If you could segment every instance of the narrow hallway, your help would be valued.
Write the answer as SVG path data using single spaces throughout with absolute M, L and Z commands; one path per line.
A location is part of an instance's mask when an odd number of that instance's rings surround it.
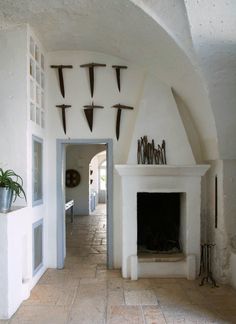
M 71 223 L 68 218 L 66 227 L 67 249 L 67 254 L 65 262 L 65 269 L 72 271 L 75 269 L 80 271 L 82 266 L 89 265 L 89 269 L 93 269 L 95 272 L 101 268 L 106 269 L 106 204 L 99 204 L 91 215 L 79 216 L 74 216 L 74 221 L 75 222 Z M 91 273 L 87 276 L 91 278 Z M 83 277 L 85 274 L 83 272 Z M 93 274 L 96 276 L 96 273 Z

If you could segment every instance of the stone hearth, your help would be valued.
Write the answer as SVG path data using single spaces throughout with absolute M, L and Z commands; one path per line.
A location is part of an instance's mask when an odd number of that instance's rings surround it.
M 207 165 L 190 165 L 184 166 L 162 165 L 116 165 L 115 167 L 122 180 L 122 274 L 124 278 L 136 279 L 139 277 L 185 277 L 189 279 L 195 279 L 200 259 L 200 219 L 201 197 L 201 178 L 210 167 Z M 180 237 L 183 255 L 176 259 L 176 257 L 161 257 L 159 256 L 147 258 L 143 257 L 138 258 L 137 245 L 137 195 L 139 192 L 160 193 L 180 193 Z

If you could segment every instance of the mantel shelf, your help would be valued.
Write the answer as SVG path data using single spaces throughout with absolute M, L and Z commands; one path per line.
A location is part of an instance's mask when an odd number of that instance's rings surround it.
M 160 176 L 189 177 L 199 177 L 204 175 L 208 169 L 209 169 L 210 165 L 203 164 L 193 165 L 146 165 L 140 164 L 138 165 L 121 164 L 115 165 L 115 169 L 116 169 L 120 176 Z

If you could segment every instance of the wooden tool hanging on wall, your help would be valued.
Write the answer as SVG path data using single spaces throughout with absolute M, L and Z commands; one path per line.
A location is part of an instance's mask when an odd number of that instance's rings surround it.
M 105 67 L 106 65 L 107 64 L 93 63 L 86 63 L 88 64 L 83 64 L 79 66 L 82 67 L 87 67 L 89 70 L 89 76 L 90 86 L 91 96 L 93 99 L 94 89 L 94 68 L 97 67 Z
M 66 134 L 66 117 L 65 110 L 66 108 L 70 108 L 71 106 L 72 105 L 67 105 L 63 104 L 61 105 L 56 105 L 56 107 L 60 108 L 62 111 L 62 120 L 64 133 Z
M 51 68 L 55 68 L 58 69 L 58 73 L 60 89 L 61 93 L 64 99 L 65 95 L 64 79 L 63 77 L 63 69 L 67 68 L 71 69 L 74 67 L 71 65 L 51 65 Z
M 92 133 L 93 125 L 93 113 L 94 109 L 99 108 L 101 109 L 105 107 L 102 106 L 94 105 L 93 101 L 91 105 L 87 105 L 83 106 L 85 107 L 84 111 L 89 127 Z
M 116 108 L 118 109 L 117 113 L 116 126 L 116 135 L 118 141 L 119 139 L 120 131 L 120 127 L 121 111 L 124 109 L 129 110 L 133 110 L 134 108 L 129 106 L 118 104 L 114 105 L 113 104 L 112 108 Z
M 116 72 L 117 85 L 118 87 L 119 93 L 121 89 L 120 74 L 120 70 L 123 69 L 127 69 L 127 66 L 119 65 L 113 65 L 112 68 L 114 68 Z

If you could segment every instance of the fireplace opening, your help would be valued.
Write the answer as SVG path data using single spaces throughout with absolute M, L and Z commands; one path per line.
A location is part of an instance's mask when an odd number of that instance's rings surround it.
M 180 235 L 180 193 L 155 193 L 139 192 L 137 195 L 137 219 L 138 253 L 177 253 L 181 252 Z

